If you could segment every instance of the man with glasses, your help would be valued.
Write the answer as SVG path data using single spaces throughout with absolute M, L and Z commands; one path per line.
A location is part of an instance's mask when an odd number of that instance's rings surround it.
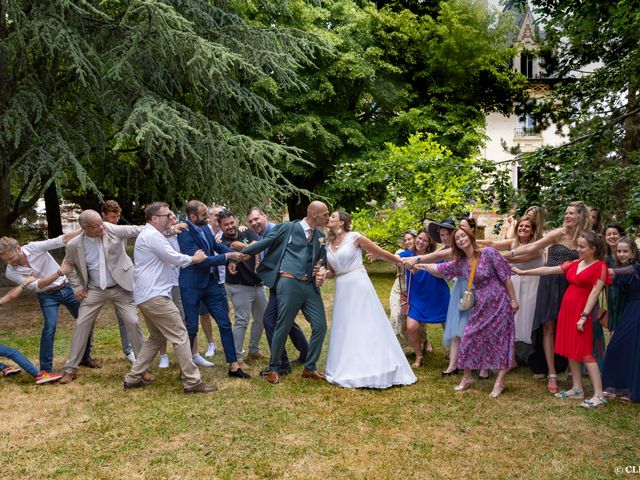
M 59 307 L 64 306 L 74 318 L 78 317 L 80 302 L 76 299 L 65 275 L 60 275 L 60 266 L 48 251 L 64 247 L 69 241 L 81 233 L 81 228 L 57 237 L 43 241 L 30 242 L 21 247 L 15 239 L 8 237 L 0 237 L 0 259 L 7 264 L 6 277 L 16 284 L 23 285 L 25 280 L 31 276 L 42 279 L 58 272 L 60 278 L 45 286 L 39 281 L 30 282 L 25 288 L 36 292 L 44 318 L 43 328 L 41 333 L 39 358 L 41 371 L 52 372 L 53 368 L 53 354 Z M 79 364 L 93 368 L 100 365 L 91 358 L 92 328 L 87 333 L 80 350 Z
M 136 356 L 142 347 L 144 339 L 133 300 L 133 262 L 126 253 L 123 239 L 137 237 L 143 227 L 139 226 L 114 225 L 110 223 L 104 223 L 100 215 L 95 210 L 84 210 L 79 217 L 79 222 L 82 229 L 82 234 L 70 241 L 67 246 L 64 263 L 69 265 L 74 271 L 68 275 L 76 297 L 80 302 L 80 308 L 73 335 L 69 356 L 64 368 L 65 373 L 60 383 L 69 383 L 75 379 L 83 348 L 100 311 L 105 303 L 112 302 L 117 312 L 124 321 L 128 336 Z M 80 277 L 74 270 L 79 269 Z M 148 378 L 153 377 L 148 372 Z
M 178 236 L 178 241 L 181 253 L 189 256 L 201 249 L 208 257 L 204 262 L 181 269 L 179 280 L 182 300 L 190 342 L 193 347 L 198 331 L 198 324 L 200 301 L 204 302 L 209 312 L 216 322 L 218 326 L 226 360 L 230 367 L 228 373 L 229 377 L 250 378 L 240 367 L 237 359 L 234 340 L 228 313 L 228 305 L 226 293 L 224 287 L 219 284 L 218 266 L 224 265 L 229 261 L 242 261 L 245 256 L 216 241 L 208 227 L 208 210 L 205 204 L 197 200 L 187 202 L 186 209 L 188 230 L 182 231 Z
M 185 394 L 210 393 L 215 391 L 218 387 L 202 382 L 199 370 L 192 360 L 189 338 L 178 309 L 172 298 L 171 293 L 175 278 L 176 268 L 184 269 L 207 260 L 207 255 L 201 250 L 196 250 L 191 256 L 180 254 L 166 237 L 175 219 L 167 204 L 162 202 L 155 202 L 145 208 L 147 223 L 136 241 L 134 255 L 136 261 L 133 294 L 134 302 L 143 313 L 149 332 L 149 336 L 132 367 L 131 371 L 125 376 L 123 388 L 127 390 L 146 386 L 150 381 L 146 376 L 153 360 L 160 349 L 167 341 L 171 342 L 179 365 Z

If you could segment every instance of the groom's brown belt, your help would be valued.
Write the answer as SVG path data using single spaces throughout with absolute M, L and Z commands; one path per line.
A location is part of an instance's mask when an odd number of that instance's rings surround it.
M 296 277 L 295 275 L 283 272 L 281 272 L 280 274 L 279 272 L 279 277 L 286 278 L 296 279 L 302 281 L 309 281 L 309 279 L 308 275 L 304 275 L 303 277 Z

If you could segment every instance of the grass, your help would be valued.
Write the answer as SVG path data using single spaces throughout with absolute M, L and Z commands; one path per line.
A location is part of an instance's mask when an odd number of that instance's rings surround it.
M 640 406 L 612 402 L 597 411 L 580 410 L 575 402 L 558 400 L 547 394 L 543 383 L 531 379 L 530 371 L 520 368 L 508 376 L 506 393 L 498 399 L 490 399 L 491 382 L 476 383 L 469 391 L 459 393 L 452 390 L 459 378 L 441 378 L 440 371 L 447 364 L 439 327 L 429 328 L 434 350 L 417 372 L 418 382 L 412 386 L 381 391 L 349 390 L 300 378 L 300 366 L 277 387 L 256 376 L 263 364 L 251 365 L 252 381 L 228 380 L 222 354 L 217 352 L 213 369 L 201 369 L 204 380 L 219 385 L 219 392 L 205 396 L 184 396 L 174 361 L 169 370 L 155 370 L 157 381 L 142 390 L 122 392 L 122 382 L 129 365 L 122 354 L 111 307 L 101 313 L 95 333 L 95 357 L 105 365 L 99 371 L 81 369 L 79 379 L 69 385 L 36 386 L 27 374 L 0 380 L 2 419 L 0 426 L 0 478 L 14 479 L 71 478 L 113 479 L 164 478 L 256 479 L 269 478 L 311 479 L 460 478 L 565 478 L 598 479 L 613 478 L 615 466 L 638 465 L 640 446 Z M 2 309 L 0 337 L 4 343 L 21 348 L 33 361 L 37 359 L 41 315 L 34 298 L 24 297 Z M 60 318 L 55 351 L 55 366 L 60 372 L 70 344 L 73 320 L 65 311 Z M 386 308 L 394 273 L 385 265 L 375 264 L 367 268 Z M 330 316 L 333 281 L 323 287 L 326 308 Z

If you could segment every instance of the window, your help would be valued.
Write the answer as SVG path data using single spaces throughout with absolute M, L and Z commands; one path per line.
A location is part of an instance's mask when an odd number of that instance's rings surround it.
M 535 78 L 536 74 L 536 57 L 528 51 L 524 50 L 521 54 L 520 59 L 520 72 L 528 78 Z

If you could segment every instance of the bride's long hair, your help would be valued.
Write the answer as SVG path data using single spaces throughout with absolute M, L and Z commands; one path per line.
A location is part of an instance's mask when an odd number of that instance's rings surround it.
M 350 215 L 346 212 L 341 210 L 337 210 L 333 213 L 337 213 L 340 221 L 343 222 L 342 228 L 345 232 L 349 232 L 351 229 L 351 219 Z M 326 237 L 327 242 L 332 242 L 336 236 L 332 230 L 328 230 Z

